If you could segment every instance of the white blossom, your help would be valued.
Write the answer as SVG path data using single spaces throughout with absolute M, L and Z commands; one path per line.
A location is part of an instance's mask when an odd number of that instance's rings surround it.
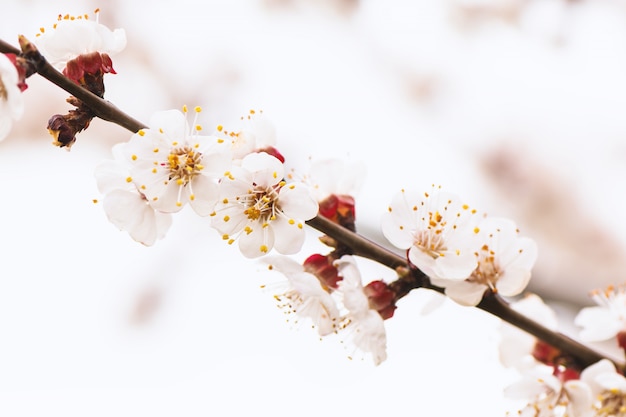
M 531 276 L 531 269 L 537 257 L 537 245 L 532 239 L 521 237 L 515 223 L 510 220 L 502 218 L 485 218 L 477 226 L 475 237 L 478 241 L 477 247 L 479 248 L 475 253 L 477 264 L 476 268 L 464 281 L 454 280 L 441 280 L 433 279 L 433 284 L 445 287 L 445 294 L 461 305 L 474 306 L 480 302 L 486 290 L 490 289 L 504 296 L 514 296 L 519 294 L 526 288 Z
M 250 110 L 248 114 L 241 117 L 241 122 L 236 130 L 226 130 L 223 125 L 218 125 L 216 129 L 215 135 L 229 142 L 231 145 L 234 160 L 240 160 L 248 154 L 270 148 L 276 145 L 276 129 L 274 124 L 264 115 L 262 111 Z
M 153 245 L 157 239 L 164 237 L 172 222 L 171 215 L 167 213 L 161 213 L 155 210 L 148 202 L 145 197 L 129 179 L 129 168 L 119 161 L 111 160 L 102 163 L 96 167 L 95 174 L 99 191 L 104 194 L 103 201 L 103 206 L 108 219 L 121 230 L 126 231 L 135 240 L 147 246 Z M 113 149 L 114 154 L 119 153 L 119 145 Z
M 386 238 L 396 247 L 409 250 L 408 255 L 410 261 L 432 279 L 450 279 L 465 280 L 477 266 L 475 242 L 473 238 L 473 225 L 471 221 L 476 212 L 463 203 L 456 195 L 433 188 L 432 192 L 419 193 L 414 191 L 403 190 L 396 194 L 383 217 L 382 229 Z
M 371 356 L 375 365 L 378 365 L 387 359 L 386 346 L 386 333 L 383 319 L 377 311 L 370 308 L 368 298 L 364 292 L 360 273 L 353 256 L 345 255 L 335 263 L 343 280 L 338 282 L 338 291 L 341 295 L 343 305 L 347 311 L 344 317 L 344 331 L 348 330 L 351 337 L 351 341 L 358 350 Z
M 580 377 L 581 381 L 590 387 L 592 397 L 595 401 L 594 405 L 595 415 L 609 417 L 626 415 L 626 378 L 616 371 L 614 364 L 607 359 L 603 359 L 583 370 Z
M 242 159 L 241 166 L 233 166 L 231 171 L 222 180 L 220 186 L 220 199 L 212 215 L 212 226 L 219 231 L 227 242 L 234 243 L 236 239 L 243 255 L 249 258 L 265 255 L 274 248 L 281 254 L 293 254 L 298 252 L 303 245 L 305 236 L 304 221 L 311 219 L 317 214 L 318 205 L 311 195 L 309 187 L 302 183 L 284 181 L 284 166 L 278 159 L 266 153 L 250 153 Z
M 340 315 L 336 300 L 331 295 L 321 284 L 318 278 L 314 275 L 305 271 L 303 266 L 292 259 L 282 256 L 263 259 L 268 264 L 270 268 L 282 273 L 288 279 L 288 288 L 274 296 L 280 308 L 284 310 L 287 315 L 295 313 L 296 317 L 310 319 L 321 337 L 335 332 Z
M 580 331 L 580 337 L 583 341 L 592 342 L 607 340 L 614 337 L 620 332 L 626 330 L 626 286 L 611 286 L 604 290 L 596 290 L 592 292 L 591 297 L 598 306 L 587 307 L 583 308 L 578 314 L 575 319 L 575 324 L 584 328 Z
M 514 415 L 525 417 L 590 417 L 594 415 L 592 408 L 592 393 L 590 387 L 584 382 L 577 380 L 568 381 L 564 383 L 552 374 L 549 367 L 537 367 L 526 371 L 520 380 L 506 388 L 504 393 L 507 398 L 527 400 L 528 404 Z
M 42 28 L 34 43 L 45 58 L 59 69 L 63 68 L 67 62 L 81 55 L 96 52 L 113 55 L 123 50 L 126 45 L 126 35 L 124 29 L 116 29 L 112 31 L 104 25 L 97 22 L 98 11 L 96 11 L 96 20 L 91 20 L 87 14 L 79 16 L 59 15 L 57 23 L 49 30 Z
M 19 80 L 17 69 L 11 60 L 5 54 L 0 54 L 0 140 L 6 138 L 14 122 L 22 116 L 24 109 L 23 96 L 18 86 Z
M 178 212 L 187 202 L 198 215 L 206 216 L 212 213 L 219 195 L 218 180 L 231 166 L 231 155 L 228 145 L 222 140 L 212 136 L 203 136 L 199 134 L 202 127 L 195 122 L 190 127 L 184 114 L 176 109 L 156 113 L 150 120 L 149 128 L 140 130 L 122 148 L 125 160 L 130 166 L 130 178 L 154 209 L 163 212 Z M 201 109 L 196 107 L 196 118 Z
M 358 193 L 362 185 L 366 175 L 367 170 L 365 164 L 361 161 L 348 161 L 338 158 L 321 158 L 312 160 L 306 180 L 311 186 L 318 201 L 321 201 L 330 195 L 355 197 Z

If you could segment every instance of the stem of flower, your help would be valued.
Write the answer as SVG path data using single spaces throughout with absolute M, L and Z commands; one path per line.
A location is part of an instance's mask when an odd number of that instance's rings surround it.
M 352 248 L 354 254 L 373 260 L 395 270 L 409 271 L 400 275 L 398 279 L 389 285 L 399 300 L 415 288 L 426 288 L 443 294 L 445 289 L 433 285 L 423 272 L 409 264 L 405 258 L 319 215 L 305 223 L 339 242 Z M 0 39 L 0 52 L 20 54 L 32 63 L 35 71 L 48 80 L 71 94 L 90 107 L 99 118 L 117 124 L 134 133 L 146 126 L 129 116 L 110 103 L 71 81 L 51 66 L 30 42 L 21 35 L 20 39 L 21 51 Z M 488 292 L 477 307 L 498 317 L 570 355 L 584 368 L 604 358 L 604 356 L 560 333 L 550 330 L 512 309 L 507 302 L 497 294 Z M 624 374 L 625 365 L 616 363 L 617 368 Z

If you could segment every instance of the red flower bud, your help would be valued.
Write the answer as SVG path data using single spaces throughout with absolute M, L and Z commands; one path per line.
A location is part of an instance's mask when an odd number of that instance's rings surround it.
M 310 273 L 316 276 L 324 287 L 335 289 L 338 287 L 337 283 L 342 279 L 338 274 L 338 270 L 333 264 L 333 259 L 321 254 L 314 254 L 305 260 L 303 264 L 305 271 Z
M 395 293 L 391 290 L 385 282 L 381 280 L 373 281 L 364 287 L 364 294 L 368 297 L 370 308 L 378 311 L 383 319 L 387 319 L 392 317 L 396 308 L 395 301 Z

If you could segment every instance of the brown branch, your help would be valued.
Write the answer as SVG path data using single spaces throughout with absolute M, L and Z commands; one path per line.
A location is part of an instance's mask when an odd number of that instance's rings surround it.
M 401 277 L 389 285 L 395 290 L 400 290 L 396 298 L 400 298 L 417 288 L 426 288 L 444 294 L 445 289 L 432 285 L 423 272 L 410 265 L 404 258 L 375 243 L 320 216 L 307 221 L 308 225 L 326 234 L 345 245 L 353 248 L 355 254 L 374 260 L 393 269 L 404 268 L 411 273 Z M 497 294 L 488 292 L 477 307 L 532 335 L 569 355 L 583 368 L 607 357 L 561 333 L 553 331 L 512 309 L 509 304 Z M 615 363 L 616 367 L 623 373 L 625 369 L 624 364 Z
M 373 260 L 395 270 L 409 271 L 390 285 L 399 300 L 415 288 L 426 288 L 443 294 L 445 289 L 433 285 L 423 272 L 409 264 L 405 258 L 367 239 L 360 235 L 340 226 L 321 216 L 317 216 L 305 223 L 339 242 L 352 248 L 354 254 Z M 512 309 L 499 295 L 488 292 L 477 307 L 498 317 L 570 355 L 584 368 L 606 357 L 562 334 L 551 330 Z M 42 76 L 82 101 L 93 110 L 99 118 L 119 125 L 134 133 L 146 126 L 129 116 L 110 103 L 71 81 L 51 66 L 36 49 L 27 51 L 26 57 L 33 62 L 36 71 Z M 20 54 L 20 51 L 0 39 L 0 52 Z M 623 373 L 625 368 L 624 364 L 615 363 Z
M 106 121 L 112 122 L 134 133 L 147 126 L 131 117 L 109 102 L 99 97 L 95 94 L 77 84 L 55 69 L 39 52 L 32 43 L 22 36 L 19 39 L 22 51 L 18 50 L 0 39 L 0 52 L 5 53 L 14 53 L 22 56 L 31 63 L 35 72 L 80 100 L 86 105 L 93 110 L 97 117 Z

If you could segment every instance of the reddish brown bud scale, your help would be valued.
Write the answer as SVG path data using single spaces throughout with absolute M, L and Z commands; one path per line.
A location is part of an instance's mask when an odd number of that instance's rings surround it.
M 22 92 L 26 90 L 28 86 L 25 81 L 29 74 L 35 71 L 29 68 L 29 62 L 23 58 L 19 57 L 12 53 L 6 53 L 5 56 L 12 62 L 16 69 L 18 74 L 18 82 L 17 86 Z
M 355 213 L 355 202 L 353 197 L 348 195 L 339 195 L 331 194 L 319 203 L 319 213 L 326 218 L 351 230 L 354 230 L 354 224 L 356 216 Z
M 566 382 L 570 380 L 576 380 L 580 379 L 580 372 L 579 370 L 564 366 L 555 366 L 553 373 L 562 383 Z
M 387 319 L 392 317 L 396 309 L 395 300 L 395 294 L 383 280 L 377 280 L 371 282 L 364 287 L 364 294 L 368 297 L 370 308 L 378 311 L 383 319 Z
M 532 353 L 533 357 L 537 360 L 547 365 L 552 366 L 556 365 L 557 359 L 563 354 L 560 350 L 540 340 L 535 343 Z
M 626 351 L 626 331 L 621 331 L 617 333 L 616 337 L 618 345 L 620 348 Z
M 305 271 L 306 271 L 314 275 L 318 278 L 322 285 L 328 288 L 337 289 L 338 282 L 343 278 L 339 276 L 337 268 L 333 265 L 334 259 L 331 257 L 319 254 L 313 254 L 305 260 L 303 264 Z
M 100 78 L 107 73 L 116 73 L 113 68 L 111 58 L 106 54 L 102 54 L 98 52 L 92 52 L 92 53 L 80 55 L 74 59 L 67 62 L 65 69 L 63 70 L 63 74 L 74 81 L 79 84 L 83 84 L 84 82 L 85 75 L 90 75 L 96 78 Z

